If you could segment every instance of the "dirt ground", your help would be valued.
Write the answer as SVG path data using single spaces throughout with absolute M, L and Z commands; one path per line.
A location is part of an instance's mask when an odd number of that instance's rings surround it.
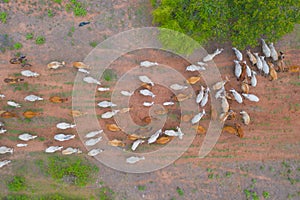
M 22 43 L 23 47 L 19 50 L 8 50 L 0 54 L 0 93 L 6 96 L 0 103 L 0 110 L 6 110 L 17 114 L 18 118 L 2 119 L 8 132 L 0 136 L 0 145 L 14 146 L 19 142 L 17 137 L 19 133 L 27 132 L 38 135 L 37 139 L 29 142 L 27 148 L 16 148 L 13 156 L 1 155 L 0 159 L 16 159 L 30 152 L 42 151 L 50 145 L 58 145 L 78 147 L 87 152 L 79 137 L 63 143 L 52 140 L 54 135 L 61 132 L 65 133 L 76 134 L 76 130 L 59 131 L 55 126 L 58 122 L 65 121 L 70 123 L 74 121 L 70 113 L 72 109 L 72 90 L 77 71 L 72 66 L 72 61 L 82 61 L 93 48 L 90 43 L 94 41 L 98 43 L 119 32 L 138 27 L 151 26 L 151 7 L 147 0 L 135 1 L 124 1 L 118 0 L 106 2 L 89 1 L 88 14 L 85 18 L 75 18 L 72 13 L 68 13 L 64 9 L 65 3 L 61 5 L 44 1 L 37 1 L 31 0 L 6 3 L 0 3 L 0 9 L 8 12 L 8 23 L 0 26 L 0 35 L 6 34 L 16 42 Z M 203 159 L 198 158 L 198 151 L 206 135 L 198 134 L 189 149 L 176 162 L 165 168 L 151 173 L 143 174 L 129 174 L 115 171 L 101 164 L 99 178 L 111 187 L 116 193 L 116 199 L 246 199 L 243 191 L 247 189 L 257 192 L 262 200 L 262 191 L 268 191 L 272 199 L 299 199 L 300 173 L 299 169 L 300 141 L 299 129 L 300 125 L 299 117 L 300 113 L 300 74 L 287 72 L 278 74 L 278 80 L 272 81 L 258 74 L 258 86 L 249 90 L 259 97 L 260 101 L 256 103 L 245 100 L 242 105 L 230 100 L 231 108 L 237 111 L 246 110 L 251 117 L 251 123 L 247 126 L 242 126 L 246 135 L 242 138 L 226 133 L 222 134 L 212 151 Z M 134 67 L 142 60 L 150 60 L 171 66 L 187 78 L 198 73 L 185 72 L 187 62 L 169 53 L 152 50 L 141 50 L 130 53 L 115 61 L 111 66 L 114 74 L 119 78 L 126 72 Z M 274 46 L 280 50 L 286 52 L 286 66 L 299 66 L 300 59 L 299 55 L 300 51 L 299 25 L 296 30 Z M 223 77 L 228 76 L 231 81 L 225 85 L 227 90 L 234 88 L 240 92 L 240 83 L 234 78 L 233 69 L 233 59 L 235 58 L 230 46 L 226 45 L 222 54 L 216 57 L 214 61 Z M 29 69 L 42 75 L 37 78 L 24 78 L 26 84 L 8 85 L 3 80 L 9 76 L 19 77 L 22 69 L 19 65 L 11 65 L 8 60 L 18 52 L 25 54 L 32 65 Z M 134 108 L 129 112 L 133 120 L 140 125 L 144 124 L 142 119 L 148 116 L 148 110 L 139 105 L 148 98 L 142 97 L 136 92 L 129 102 Z M 181 116 L 176 106 L 171 106 L 165 128 L 175 128 Z M 172 95 L 171 91 L 165 88 L 159 87 L 153 89 L 159 103 L 169 100 Z M 46 65 L 53 60 L 66 61 L 67 67 L 56 70 L 49 70 Z M 36 45 L 34 40 L 26 40 L 26 34 L 32 32 L 36 36 L 43 35 L 46 39 L 46 43 L 42 45 Z M 44 97 L 45 101 L 30 103 L 23 100 L 29 93 Z M 27 110 L 41 112 L 42 115 L 27 121 L 21 114 Z M 125 133 L 108 133 L 110 139 L 117 138 L 127 143 L 127 149 L 130 145 Z M 48 99 L 55 95 L 69 99 L 65 102 L 60 104 L 51 103 Z M 96 103 L 103 100 L 109 100 L 109 92 L 96 93 Z M 6 105 L 6 100 L 13 100 L 22 104 L 21 108 L 12 108 Z M 107 81 L 101 79 L 104 86 L 114 87 L 115 80 Z M 201 125 L 207 128 L 210 116 L 209 114 L 201 121 Z M 48 5 L 54 12 L 54 17 L 48 17 L 45 9 Z M 90 20 L 92 24 L 82 27 L 78 27 L 78 22 Z M 103 121 L 99 117 L 99 122 L 104 128 L 106 123 L 113 123 L 112 119 Z M 213 44 L 207 48 L 208 53 L 213 51 L 219 44 Z M 98 116 L 109 109 L 95 109 Z M 201 85 L 197 84 L 192 87 L 197 92 Z M 240 115 L 236 121 L 242 123 Z M 260 51 L 259 47 L 252 51 Z M 144 190 L 137 186 L 145 186 Z M 257 182 L 251 184 L 254 178 Z M 103 132 L 108 132 L 105 127 Z M 209 110 L 209 104 L 205 107 Z M 288 169 L 293 173 L 287 173 Z

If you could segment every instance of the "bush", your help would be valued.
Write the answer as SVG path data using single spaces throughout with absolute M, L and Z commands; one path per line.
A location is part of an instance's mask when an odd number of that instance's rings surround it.
M 8 183 L 8 186 L 7 184 L 9 191 L 17 192 L 25 189 L 26 189 L 25 177 L 21 176 L 14 176 L 12 181 Z
M 92 178 L 92 174 L 98 171 L 97 167 L 90 164 L 85 160 L 79 157 L 69 157 L 51 156 L 48 160 L 48 167 L 47 172 L 53 179 L 60 180 L 65 180 L 65 182 L 79 186 L 85 186 Z
M 7 13 L 5 12 L 0 12 L 0 20 L 2 23 L 6 23 L 7 19 Z
M 153 12 L 153 23 L 157 24 L 161 27 L 171 29 L 188 35 L 203 45 L 211 40 L 215 40 L 222 42 L 230 40 L 234 46 L 243 49 L 248 46 L 256 46 L 258 43 L 258 39 L 262 37 L 266 38 L 268 42 L 275 42 L 287 33 L 291 32 L 296 24 L 300 22 L 300 8 L 297 1 L 291 1 L 287 2 L 278 0 L 271 0 L 266 3 L 262 0 L 233 1 L 223 0 L 218 1 L 204 0 L 201 1 L 195 0 L 186 1 L 182 0 L 162 0 L 159 6 Z
M 36 39 L 36 44 L 40 45 L 44 44 L 46 40 L 45 37 L 41 36 L 38 36 Z
M 14 44 L 14 49 L 17 50 L 21 49 L 23 46 L 21 43 L 18 42 Z

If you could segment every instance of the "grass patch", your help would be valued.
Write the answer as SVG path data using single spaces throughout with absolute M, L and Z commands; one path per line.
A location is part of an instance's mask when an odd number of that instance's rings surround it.
M 94 48 L 98 45 L 98 42 L 94 41 L 93 41 L 89 43 L 90 46 Z
M 75 32 L 75 27 L 73 25 L 68 33 L 68 36 L 71 37 L 72 37 L 74 32 Z
M 3 24 L 6 23 L 7 19 L 7 13 L 5 12 L 0 12 L 0 20 Z
M 265 191 L 263 191 L 263 196 L 265 199 L 269 199 L 270 197 L 270 193 Z
M 9 3 L 9 0 L 3 0 L 4 3 Z
M 110 69 L 106 69 L 103 73 L 102 77 L 103 77 L 105 81 L 112 81 L 117 79 L 117 74 L 113 71 L 115 70 Z
M 7 138 L 11 141 L 18 141 L 20 139 L 16 136 L 7 136 Z
M 29 85 L 26 81 L 25 83 L 20 83 L 13 85 L 14 89 L 13 90 L 14 92 L 19 91 L 25 91 L 23 90 L 27 91 L 29 87 Z
M 70 0 L 70 3 L 67 3 L 65 7 L 66 11 L 69 12 L 73 10 L 73 13 L 75 17 L 81 17 L 86 16 L 87 12 L 86 8 L 82 3 L 77 1 L 78 0 Z
M 46 12 L 48 13 L 48 17 L 53 17 L 54 15 L 53 11 L 50 9 Z
M 12 180 L 7 184 L 8 190 L 12 192 L 16 192 L 21 191 L 26 189 L 26 184 L 25 177 L 21 176 L 14 176 Z
M 60 4 L 62 3 L 62 0 L 53 0 L 53 2 Z
M 3 199 L 7 200 L 34 200 L 32 199 L 41 200 L 84 200 L 87 198 L 79 197 L 74 197 L 74 196 L 57 193 L 55 193 L 51 194 L 39 195 L 40 196 L 35 195 L 17 194 L 10 194 Z
M 15 50 L 18 50 L 22 48 L 24 46 L 20 43 L 18 42 L 13 45 L 13 46 Z
M 76 156 L 76 157 L 49 156 L 51 157 L 48 157 L 48 163 L 47 172 L 53 179 L 61 181 L 62 180 L 67 183 L 72 184 L 79 186 L 84 186 L 89 182 L 90 182 L 92 178 L 92 174 L 98 172 L 98 168 L 94 165 L 89 164 L 88 161 Z
M 182 190 L 180 187 L 177 187 L 176 190 L 179 196 L 183 196 L 184 194 L 183 188 Z
M 111 188 L 106 187 L 102 187 L 99 192 L 98 197 L 99 200 L 110 200 L 114 199 L 114 194 L 113 190 L 109 189 Z
M 138 185 L 137 187 L 139 191 L 144 191 L 146 188 L 146 186 L 144 185 Z
M 233 173 L 228 171 L 225 173 L 225 175 L 228 179 L 229 178 L 231 177 Z
M 44 36 L 38 36 L 35 41 L 36 44 L 40 45 L 44 44 L 46 40 Z
M 295 86 L 300 86 L 300 82 L 292 81 L 294 82 L 291 82 L 289 83 Z

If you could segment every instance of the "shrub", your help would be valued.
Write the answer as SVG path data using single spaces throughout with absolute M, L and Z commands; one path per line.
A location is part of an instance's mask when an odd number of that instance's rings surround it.
M 21 49 L 23 46 L 21 43 L 18 42 L 14 44 L 14 49 L 17 50 Z
M 25 189 L 26 189 L 25 177 L 21 176 L 14 176 L 12 181 L 8 183 L 8 186 L 7 184 L 9 191 L 17 192 Z
M 46 40 L 45 37 L 41 36 L 38 36 L 36 39 L 36 44 L 40 45 L 44 44 Z
M 2 23 L 6 23 L 7 19 L 7 13 L 5 12 L 0 12 L 0 20 Z

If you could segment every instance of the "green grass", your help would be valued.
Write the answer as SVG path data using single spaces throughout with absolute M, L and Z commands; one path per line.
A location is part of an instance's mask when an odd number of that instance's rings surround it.
M 75 32 L 75 27 L 73 25 L 68 33 L 68 36 L 71 37 L 72 37 L 74 32 Z
M 179 187 L 177 187 L 176 190 L 179 195 L 179 196 L 183 196 L 184 195 L 184 191 Z
M 52 0 L 56 3 L 61 4 L 62 2 L 62 0 Z
M 228 179 L 229 178 L 231 177 L 233 173 L 228 171 L 225 173 L 225 175 Z
M 7 136 L 7 138 L 11 141 L 18 141 L 20 139 L 16 136 Z
M 7 13 L 5 12 L 0 12 L 0 20 L 3 24 L 6 23 L 7 19 Z
M 27 33 L 26 36 L 26 40 L 32 40 L 33 38 L 33 33 Z
M 13 46 L 15 50 L 18 50 L 22 48 L 24 46 L 20 43 L 18 42 L 13 45 Z
M 50 9 L 46 12 L 48 13 L 48 17 L 53 17 L 54 15 L 53 11 Z
M 115 193 L 110 188 L 106 187 L 102 187 L 100 190 L 98 195 L 97 195 L 99 200 L 112 200 L 114 199 L 114 195 Z
M 117 74 L 111 69 L 106 69 L 103 73 L 102 78 L 103 76 L 104 80 L 108 81 L 112 81 L 117 79 Z
M 295 86 L 300 86 L 300 82 L 292 81 L 294 82 L 291 82 L 289 83 Z
M 73 196 L 64 194 L 56 193 L 52 193 L 54 194 L 50 194 L 38 195 L 39 196 L 32 194 L 34 195 L 18 194 L 10 194 L 3 199 L 7 200 L 30 200 L 34 199 L 43 200 L 82 200 L 87 199 L 83 197 Z
M 25 91 L 23 90 L 27 91 L 29 87 L 29 85 L 26 81 L 25 83 L 20 83 L 13 85 L 14 89 L 13 90 L 14 92 L 19 91 Z
M 139 191 L 144 191 L 146 188 L 146 186 L 144 185 L 138 185 L 137 187 Z
M 45 43 L 46 41 L 45 37 L 43 36 L 38 36 L 35 41 L 36 44 L 41 45 Z
M 270 196 L 269 192 L 265 191 L 264 190 L 262 194 L 265 199 L 266 199 L 270 198 Z
M 75 17 L 81 17 L 86 16 L 87 12 L 86 8 L 85 8 L 80 4 L 82 3 L 75 5 L 73 9 L 73 14 L 74 12 Z
M 77 17 L 82 17 L 87 15 L 87 11 L 85 7 L 82 3 L 77 1 L 78 0 L 70 0 L 70 3 L 67 3 L 65 6 L 65 10 L 68 12 L 73 11 L 74 16 Z
M 3 0 L 4 3 L 9 3 L 9 0 Z
M 90 46 L 94 48 L 98 45 L 98 42 L 94 41 L 93 41 L 89 43 Z
M 54 179 L 60 181 L 64 178 L 66 177 L 70 177 L 72 178 L 71 183 L 72 184 L 79 186 L 84 186 L 91 181 L 92 175 L 98 172 L 98 168 L 94 165 L 89 164 L 87 161 L 82 158 L 78 157 L 69 157 L 55 156 L 51 156 L 49 157 L 48 158 L 48 166 L 47 173 Z
M 8 190 L 12 192 L 17 192 L 23 190 L 25 190 L 27 188 L 26 185 L 25 177 L 21 176 L 14 176 L 12 180 L 7 184 Z
M 214 178 L 214 174 L 212 173 L 208 175 L 209 180 L 210 179 L 213 179 Z

